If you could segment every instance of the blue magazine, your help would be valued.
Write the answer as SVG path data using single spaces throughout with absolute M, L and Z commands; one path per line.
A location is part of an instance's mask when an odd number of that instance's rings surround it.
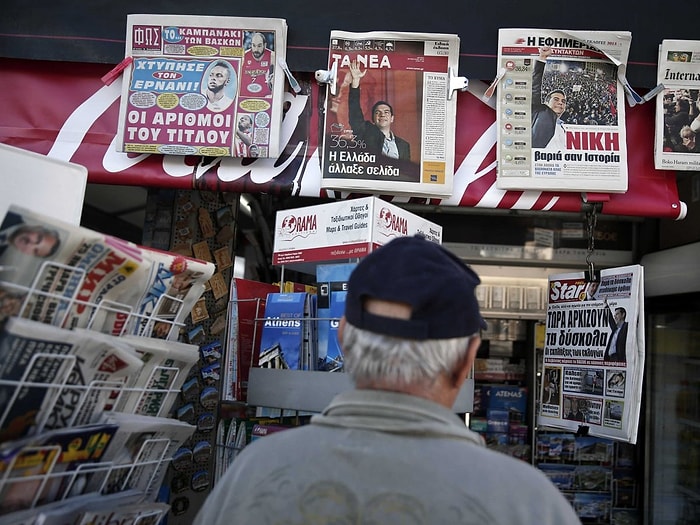
M 344 312 L 347 282 L 357 263 L 342 263 L 338 264 L 318 264 L 316 273 L 317 277 L 318 303 L 317 307 L 318 317 L 318 360 L 317 369 L 327 371 L 341 371 L 343 366 L 342 353 L 337 338 L 338 321 Z
M 261 338 L 259 363 L 260 367 L 283 368 L 295 370 L 309 370 L 310 356 L 313 352 L 313 343 L 310 339 L 309 324 L 308 318 L 312 317 L 312 309 L 314 302 L 308 293 L 302 292 L 292 293 L 270 293 L 267 297 L 265 309 L 265 319 L 263 325 Z

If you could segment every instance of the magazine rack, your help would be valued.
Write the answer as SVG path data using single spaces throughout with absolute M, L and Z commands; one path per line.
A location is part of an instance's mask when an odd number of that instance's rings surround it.
M 4 449 L 0 446 L 0 515 L 8 510 L 8 494 L 20 494 L 19 503 L 11 508 L 10 512 L 35 508 L 50 502 L 61 501 L 86 493 L 109 494 L 136 489 L 147 499 L 154 500 L 158 491 L 159 473 L 164 472 L 170 462 L 175 442 L 167 437 L 143 439 L 138 447 L 120 452 L 121 459 L 114 461 L 90 461 L 68 467 L 60 461 L 65 452 L 60 445 L 35 446 L 31 438 L 40 439 L 44 433 L 63 428 L 79 431 L 97 422 L 106 413 L 113 412 L 128 395 L 130 408 L 118 412 L 164 417 L 180 393 L 180 389 L 128 387 L 126 377 L 117 381 L 91 381 L 87 384 L 71 384 L 78 359 L 75 355 L 37 353 L 32 356 L 18 380 L 0 379 L 0 389 L 7 399 L 0 408 L 0 428 L 4 427 L 22 399 L 30 393 L 41 392 L 42 405 L 27 431 L 27 438 L 6 442 Z M 75 293 L 68 296 L 41 291 L 36 288 L 37 279 L 28 287 L 0 279 L 0 288 L 26 295 L 15 315 L 31 318 L 31 311 L 26 310 L 32 299 L 41 296 L 48 297 L 64 306 L 67 313 L 75 305 L 81 304 L 93 310 L 87 328 L 91 331 L 93 318 L 103 311 L 125 314 L 126 320 L 119 335 L 132 331 L 141 336 L 150 333 L 150 328 L 156 321 L 169 323 L 172 329 L 180 325 L 172 321 L 136 313 L 128 305 L 107 301 L 97 304 L 79 300 Z M 176 367 L 154 366 L 145 385 L 156 384 L 156 378 L 166 375 L 171 379 L 169 384 L 176 384 L 178 375 L 187 372 Z M 75 407 L 67 420 L 49 422 L 51 414 L 61 409 L 58 404 L 70 394 Z M 81 280 L 86 276 L 83 270 L 47 261 L 42 266 L 42 272 L 50 265 L 72 273 L 75 278 Z M 139 515 L 132 523 L 155 523 L 164 510 L 152 510 Z M 37 381 L 37 369 L 42 368 L 56 370 L 49 381 Z M 65 316 L 55 316 L 52 323 L 61 327 L 65 320 Z M 181 302 L 178 298 L 164 295 L 157 301 L 167 300 Z M 155 410 L 153 400 L 159 404 Z M 153 312 L 159 311 L 157 303 Z
M 29 317 L 24 314 L 32 303 L 32 299 L 40 297 L 57 301 L 64 313 L 62 317 L 54 318 L 52 324 L 59 326 L 64 326 L 66 318 L 74 306 L 81 305 L 92 310 L 87 329 L 93 329 L 93 323 L 100 315 L 109 313 L 124 316 L 125 319 L 118 334 L 112 334 L 121 336 L 128 332 L 140 336 L 148 336 L 152 331 L 156 323 L 164 323 L 170 326 L 168 335 L 172 334 L 174 329 L 178 329 L 184 325 L 173 320 L 160 317 L 155 315 L 165 301 L 171 301 L 182 306 L 183 299 L 163 293 L 158 298 L 151 315 L 147 315 L 134 312 L 131 306 L 111 300 L 104 300 L 98 303 L 94 303 L 78 299 L 77 295 L 82 286 L 86 276 L 85 270 L 52 261 L 44 261 L 30 286 L 25 286 L 0 279 L 0 286 L 24 294 L 24 299 L 17 313 L 20 317 Z M 51 269 L 67 274 L 67 278 L 76 280 L 73 294 L 57 294 L 41 290 L 37 288 L 42 279 Z M 13 268 L 0 266 L 0 272 L 11 272 Z
M 57 464 L 62 451 L 59 445 L 40 447 L 25 447 L 12 458 L 0 480 L 0 494 L 5 495 L 14 488 L 22 491 L 23 501 L 12 511 L 34 508 L 47 503 L 66 499 L 79 495 L 87 489 L 102 494 L 111 494 L 137 488 L 145 494 L 153 492 L 158 472 L 170 458 L 166 456 L 170 446 L 170 439 L 161 438 L 145 440 L 131 462 L 118 464 L 111 462 L 89 463 L 82 464 L 73 470 L 60 472 Z M 35 458 L 49 458 L 34 470 L 42 472 L 27 475 L 23 462 L 28 456 Z M 151 475 L 142 475 L 143 471 Z

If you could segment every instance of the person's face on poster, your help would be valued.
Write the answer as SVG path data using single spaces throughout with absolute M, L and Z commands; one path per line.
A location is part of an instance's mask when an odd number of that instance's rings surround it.
M 19 251 L 25 254 L 40 257 L 46 257 L 50 255 L 58 242 L 58 238 L 56 233 L 42 228 L 29 227 L 19 231 L 13 236 L 12 245 Z
M 373 116 L 373 121 L 376 126 L 381 129 L 389 129 L 394 120 L 391 108 L 387 105 L 381 104 L 375 108 Z
M 566 109 L 566 96 L 561 93 L 553 93 L 550 97 L 548 101 L 548 105 L 559 117 L 563 114 Z
M 253 57 L 257 60 L 261 59 L 265 50 L 265 44 L 264 40 L 262 36 L 257 34 L 252 37 L 251 42 L 251 50 Z
M 228 68 L 224 66 L 217 65 L 212 68 L 209 74 L 208 87 L 212 92 L 216 92 L 220 91 L 224 88 L 227 83 L 230 76 L 230 73 Z

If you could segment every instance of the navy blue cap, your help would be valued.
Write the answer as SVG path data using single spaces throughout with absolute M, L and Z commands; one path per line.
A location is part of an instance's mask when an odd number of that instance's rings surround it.
M 474 290 L 481 281 L 476 273 L 447 249 L 420 236 L 397 238 L 376 249 L 359 262 L 349 278 L 345 309 L 345 317 L 352 325 L 372 332 L 409 339 L 441 339 L 470 336 L 487 327 L 480 314 Z M 365 311 L 363 305 L 366 298 L 371 298 L 408 304 L 412 309 L 411 319 L 398 319 L 381 316 Z

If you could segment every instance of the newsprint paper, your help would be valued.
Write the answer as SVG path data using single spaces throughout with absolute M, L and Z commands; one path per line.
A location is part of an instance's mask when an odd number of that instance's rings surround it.
M 456 73 L 458 66 L 459 36 L 443 34 L 370 32 L 363 33 L 332 31 L 329 54 L 329 75 L 337 71 L 335 95 L 326 89 L 324 140 L 322 160 L 322 188 L 357 190 L 367 193 L 426 195 L 450 195 L 452 190 L 454 163 L 454 142 L 457 96 L 450 97 L 450 69 Z
M 633 265 L 602 270 L 599 281 L 588 281 L 583 272 L 549 276 L 549 290 L 538 424 L 576 432 L 586 431 L 591 435 L 636 443 L 640 409 L 644 358 L 643 266 Z
M 623 78 L 632 35 L 623 31 L 570 31 L 535 29 L 500 29 L 498 56 L 499 78 L 497 101 L 498 142 L 497 153 L 497 185 L 500 189 L 615 192 L 625 192 L 628 184 L 625 127 L 625 92 L 619 77 Z
M 285 75 L 277 64 L 286 64 L 287 25 L 284 19 L 232 17 L 133 14 L 127 16 L 126 59 L 132 62 L 125 68 L 118 125 L 117 150 L 122 152 L 223 157 L 278 157 L 279 143 Z
M 700 41 L 682 40 L 663 40 L 660 46 L 658 66 L 658 82 L 664 86 L 663 94 L 657 97 L 655 134 L 655 168 L 660 169 L 700 171 L 700 141 L 695 137 L 700 131 Z

